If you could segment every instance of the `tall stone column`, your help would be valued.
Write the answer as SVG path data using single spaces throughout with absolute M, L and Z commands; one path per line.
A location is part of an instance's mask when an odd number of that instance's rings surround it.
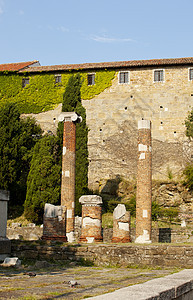
M 80 241 L 89 243 L 102 241 L 102 199 L 100 196 L 96 195 L 86 195 L 80 197 L 79 201 L 82 205 L 82 224 Z
M 76 137 L 76 123 L 81 121 L 83 119 L 74 112 L 63 112 L 59 117 L 59 121 L 64 121 L 63 142 L 62 165 L 62 172 L 61 195 L 61 206 L 66 206 L 66 234 L 68 242 L 74 242 L 74 222 L 75 200 L 75 159 Z
M 137 180 L 137 184 L 136 207 L 136 238 L 135 243 L 151 243 L 151 215 L 152 193 L 152 162 L 151 131 L 151 122 L 148 120 L 140 120 L 138 123 L 138 159 Z

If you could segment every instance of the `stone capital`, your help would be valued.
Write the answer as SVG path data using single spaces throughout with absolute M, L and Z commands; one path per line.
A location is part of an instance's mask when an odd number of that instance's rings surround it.
M 62 112 L 58 117 L 58 121 L 61 122 L 74 122 L 78 123 L 82 122 L 82 117 L 80 116 L 75 112 Z
M 79 202 L 83 205 L 102 205 L 102 197 L 101 197 L 97 195 L 84 195 L 79 198 Z
M 9 201 L 10 197 L 10 192 L 5 190 L 0 190 L 0 201 Z

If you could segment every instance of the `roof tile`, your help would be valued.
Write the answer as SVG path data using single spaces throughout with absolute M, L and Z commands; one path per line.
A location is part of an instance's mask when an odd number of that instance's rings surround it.
M 139 60 L 123 61 L 113 62 L 91 63 L 75 64 L 57 65 L 47 66 L 29 67 L 27 71 L 32 72 L 50 72 L 55 71 L 76 70 L 89 70 L 96 69 L 115 68 L 119 68 L 140 67 L 155 66 L 176 65 L 193 64 L 193 57 L 188 57 L 186 58 L 177 58 L 161 59 Z M 22 69 L 20 72 L 24 72 Z
M 38 62 L 36 59 L 35 61 L 23 62 L 16 63 L 0 64 L 0 71 L 19 71 L 24 69 L 34 64 L 38 63 Z

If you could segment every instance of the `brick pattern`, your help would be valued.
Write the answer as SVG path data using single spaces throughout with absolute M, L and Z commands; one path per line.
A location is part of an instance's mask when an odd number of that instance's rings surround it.
M 44 215 L 43 222 L 44 226 L 43 227 L 43 234 L 42 239 L 45 240 L 60 240 L 66 242 L 67 240 L 65 233 L 66 223 L 66 219 L 64 218 L 63 217 L 61 221 L 58 220 L 58 217 L 51 217 L 53 218 L 45 217 Z
M 138 161 L 137 180 L 137 184 L 136 207 L 136 238 L 139 238 L 140 236 L 144 236 L 145 232 L 149 236 L 149 240 L 151 240 L 151 207 L 152 197 L 151 193 L 152 187 L 152 167 L 151 163 L 152 159 L 151 144 L 151 128 L 139 128 L 138 133 Z M 143 124 L 147 124 L 147 121 L 144 120 Z M 148 241 L 148 236 L 147 239 Z
M 126 212 L 124 216 L 118 219 L 115 219 L 114 217 L 113 224 L 113 233 L 112 242 L 115 243 L 126 243 L 131 242 L 130 235 L 130 212 Z M 125 230 L 124 227 L 128 227 L 129 230 Z M 124 226 L 120 226 L 120 222 L 122 224 L 124 224 Z
M 93 239 L 94 242 L 101 242 L 103 238 L 102 237 L 102 209 L 101 205 L 83 205 L 82 208 L 82 225 L 80 241 L 83 242 L 88 242 L 88 239 L 86 238 L 90 238 Z M 85 220 L 91 220 L 89 221 L 85 226 Z
M 63 143 L 62 167 L 62 173 L 61 196 L 61 204 L 62 206 L 66 206 L 67 211 L 66 228 L 66 233 L 74 232 L 74 217 L 75 195 L 75 156 L 76 134 L 76 125 L 72 122 L 66 121 L 68 122 L 64 122 Z

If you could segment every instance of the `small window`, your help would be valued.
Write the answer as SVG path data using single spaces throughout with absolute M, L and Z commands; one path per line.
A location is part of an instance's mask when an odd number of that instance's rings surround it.
M 22 88 L 24 88 L 28 83 L 29 85 L 29 78 L 23 78 L 22 81 Z
M 189 79 L 190 81 L 193 80 L 193 69 L 191 69 L 193 68 L 189 69 Z
M 61 83 L 61 75 L 55 75 L 55 84 L 60 83 Z
M 95 83 L 95 74 L 89 74 L 87 75 L 88 85 L 94 85 Z
M 122 84 L 129 83 L 129 72 L 127 71 L 120 71 L 119 74 L 119 83 Z
M 164 81 L 164 71 L 162 70 L 155 70 L 154 73 L 154 82 L 159 82 Z

